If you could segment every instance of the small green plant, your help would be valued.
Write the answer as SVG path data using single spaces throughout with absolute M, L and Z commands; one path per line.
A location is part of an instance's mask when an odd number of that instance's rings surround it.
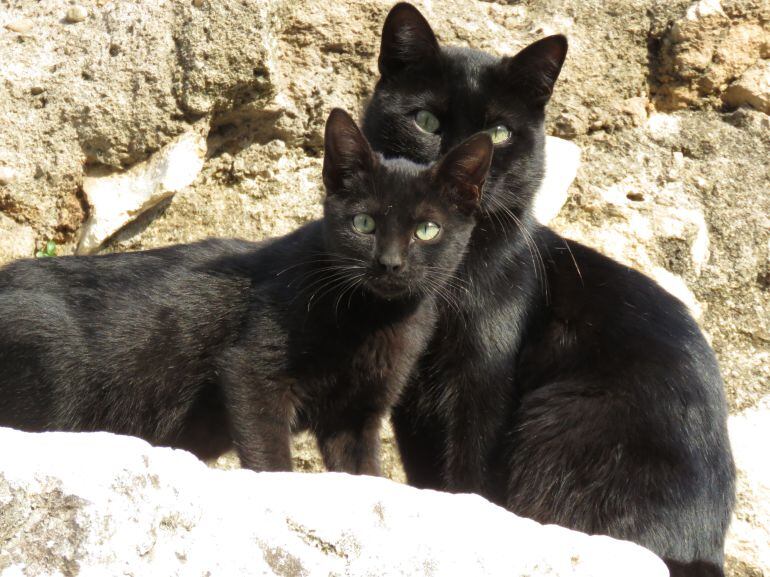
M 47 257 L 51 257 L 56 256 L 56 252 L 57 246 L 53 240 L 48 240 L 43 249 L 37 251 L 35 256 L 38 258 Z

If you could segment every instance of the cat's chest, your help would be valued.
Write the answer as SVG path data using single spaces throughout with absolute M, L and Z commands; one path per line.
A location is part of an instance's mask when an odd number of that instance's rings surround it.
M 421 309 L 412 314 L 392 319 L 377 319 L 357 318 L 346 323 L 322 327 L 302 337 L 302 351 L 295 366 L 310 379 L 348 383 L 353 386 L 360 382 L 383 383 L 405 379 L 416 360 L 425 348 L 435 322 L 435 315 L 426 309 Z

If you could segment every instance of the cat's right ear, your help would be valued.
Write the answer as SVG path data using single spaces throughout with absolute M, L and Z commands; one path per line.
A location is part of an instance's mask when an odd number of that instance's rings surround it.
M 480 206 L 482 189 L 488 173 L 494 152 L 494 146 L 491 138 L 487 132 L 475 134 L 452 149 L 441 159 L 437 163 L 432 170 L 434 182 L 442 189 L 450 191 L 453 201 L 465 212 L 470 214 L 476 211 Z
M 568 42 L 565 36 L 559 34 L 543 38 L 531 44 L 512 57 L 503 58 L 501 62 L 507 80 L 518 91 L 523 93 L 527 99 L 537 105 L 544 106 L 549 100 L 567 54 Z
M 439 46 L 436 38 L 428 22 L 417 9 L 409 3 L 402 2 L 395 5 L 390 11 L 383 26 L 378 64 L 381 76 L 386 77 L 407 68 L 424 66 L 435 60 L 439 54 Z
M 323 180 L 328 195 L 343 192 L 353 179 L 364 173 L 373 173 L 376 161 L 370 145 L 348 113 L 341 109 L 336 108 L 331 111 L 326 123 L 324 141 Z

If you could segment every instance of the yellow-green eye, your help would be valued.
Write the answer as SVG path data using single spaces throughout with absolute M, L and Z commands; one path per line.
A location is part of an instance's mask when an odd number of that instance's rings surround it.
M 420 129 L 429 133 L 435 133 L 439 130 L 440 122 L 436 116 L 427 110 L 419 110 L 415 117 L 415 122 Z
M 375 228 L 375 222 L 373 217 L 365 213 L 361 213 L 354 216 L 353 221 L 353 226 L 356 231 L 363 234 L 370 234 L 374 232 Z
M 415 231 L 415 237 L 420 240 L 427 241 L 435 239 L 438 235 L 441 228 L 439 224 L 432 222 L 428 221 L 419 224 Z
M 510 131 L 506 126 L 502 125 L 498 125 L 491 128 L 486 130 L 486 131 L 490 136 L 494 144 L 499 144 L 505 142 L 509 139 L 511 135 Z

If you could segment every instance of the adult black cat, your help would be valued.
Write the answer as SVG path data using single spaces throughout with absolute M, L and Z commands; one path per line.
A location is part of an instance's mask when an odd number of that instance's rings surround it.
M 375 155 L 349 115 L 336 109 L 327 121 L 323 175 L 327 193 L 323 217 L 289 235 L 260 244 L 237 241 L 212 240 L 137 253 L 19 261 L 0 269 L 0 425 L 29 430 L 108 431 L 139 436 L 153 443 L 190 449 L 203 458 L 219 454 L 234 442 L 244 466 L 256 470 L 291 470 L 290 431 L 309 427 L 316 435 L 328 469 L 373 475 L 379 472 L 378 436 L 381 418 L 396 398 L 432 332 L 435 319 L 434 297 L 451 281 L 474 226 L 481 188 L 492 157 L 492 141 L 484 133 L 466 140 L 430 169 L 404 161 L 386 161 Z
M 629 539 L 650 548 L 666 560 L 672 575 L 722 575 L 724 539 L 734 501 L 734 469 L 726 428 L 726 404 L 716 358 L 684 306 L 647 277 L 536 223 L 531 216 L 532 199 L 543 175 L 545 107 L 565 57 L 568 44 L 563 36 L 544 37 L 512 57 L 499 58 L 476 50 L 439 46 L 429 25 L 414 7 L 403 3 L 392 8 L 383 28 L 379 67 L 381 76 L 364 114 L 364 131 L 374 148 L 387 156 L 404 156 L 420 162 L 430 161 L 468 135 L 486 129 L 496 144 L 491 171 L 484 188 L 483 211 L 458 274 L 465 282 L 448 288 L 454 306 L 442 306 L 436 333 L 392 416 L 409 483 L 420 487 L 478 492 L 521 515 L 585 531 Z

